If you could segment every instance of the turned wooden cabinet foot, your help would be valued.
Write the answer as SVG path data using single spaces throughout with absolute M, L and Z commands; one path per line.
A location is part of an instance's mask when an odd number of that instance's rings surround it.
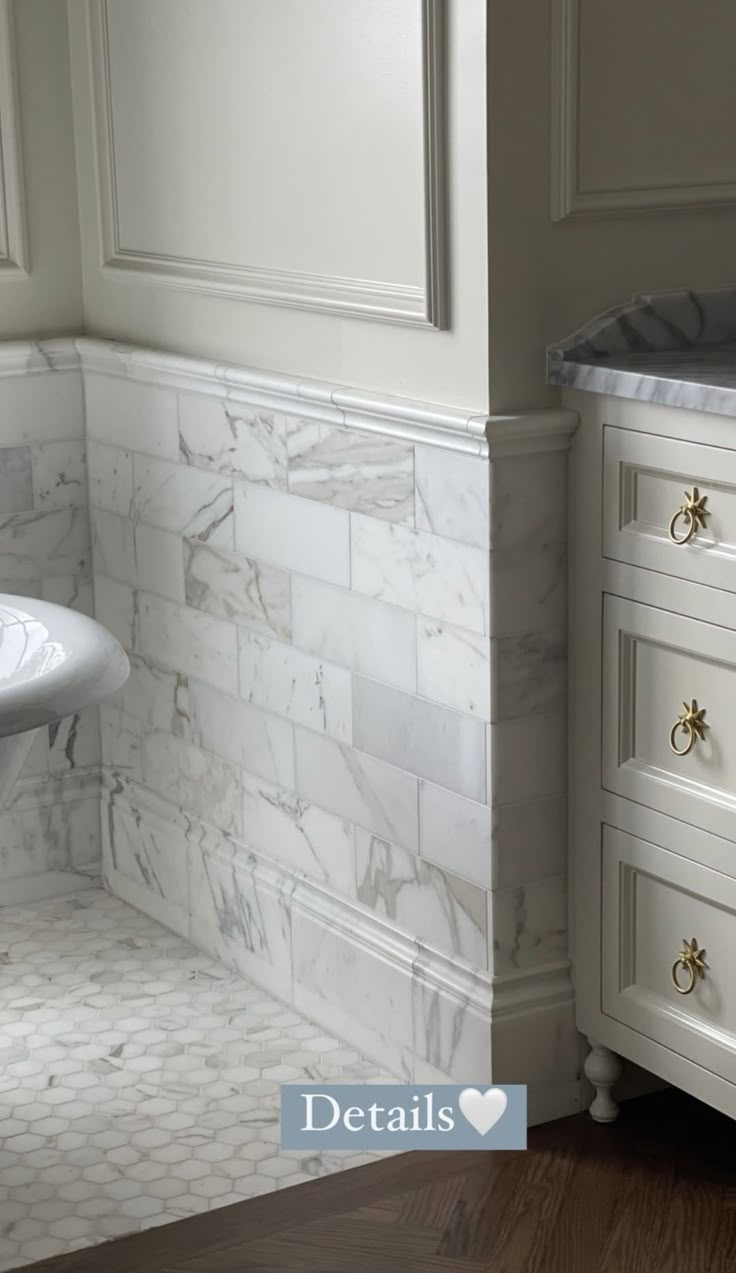
M 606 1047 L 589 1038 L 591 1050 L 584 1064 L 584 1073 L 596 1091 L 589 1111 L 593 1120 L 600 1123 L 610 1123 L 618 1119 L 619 1107 L 612 1095 L 612 1090 L 621 1075 L 623 1067 L 620 1057 Z

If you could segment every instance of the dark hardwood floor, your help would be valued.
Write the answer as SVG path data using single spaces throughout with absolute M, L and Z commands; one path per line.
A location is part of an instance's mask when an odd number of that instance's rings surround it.
M 736 1273 L 736 1124 L 675 1091 L 627 1102 L 618 1125 L 597 1127 L 584 1115 L 532 1129 L 526 1153 L 413 1153 L 367 1166 L 34 1266 L 35 1273 L 289 1273 L 297 1270 L 326 1273 Z

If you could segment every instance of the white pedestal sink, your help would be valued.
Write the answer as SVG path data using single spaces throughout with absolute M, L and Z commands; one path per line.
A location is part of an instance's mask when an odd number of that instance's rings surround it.
M 5 801 L 25 761 L 37 729 L 70 715 L 114 692 L 126 681 L 129 670 L 128 658 L 119 642 L 95 620 L 59 605 L 18 596 L 0 594 L 0 808 Z

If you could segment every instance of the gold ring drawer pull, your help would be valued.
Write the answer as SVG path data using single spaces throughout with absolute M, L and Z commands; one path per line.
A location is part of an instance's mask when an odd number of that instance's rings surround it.
M 706 709 L 699 709 L 696 700 L 693 699 L 690 704 L 683 702 L 684 711 L 673 725 L 669 737 L 669 745 L 674 754 L 680 756 L 687 756 L 697 742 L 704 739 L 707 726 L 704 720 Z M 678 731 L 684 731 L 686 738 L 683 746 L 678 746 L 676 740 Z
M 694 989 L 699 979 L 704 979 L 708 966 L 705 961 L 705 950 L 699 948 L 697 941 L 694 937 L 690 943 L 683 938 L 683 948 L 673 965 L 671 974 L 673 986 L 678 993 L 684 995 L 690 994 Z M 685 971 L 685 980 L 682 984 L 680 980 L 681 970 Z
M 705 527 L 705 519 L 709 514 L 705 507 L 707 496 L 700 496 L 698 488 L 694 486 L 692 494 L 685 490 L 686 501 L 674 514 L 669 524 L 668 533 L 672 542 L 678 545 L 685 545 L 694 537 L 699 529 Z M 683 519 L 685 526 L 678 532 L 678 524 Z

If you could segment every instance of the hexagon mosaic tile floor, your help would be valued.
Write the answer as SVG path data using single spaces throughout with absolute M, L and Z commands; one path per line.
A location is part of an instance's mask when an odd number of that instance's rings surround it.
M 370 1160 L 369 1155 L 312 1155 L 279 1149 L 278 1092 L 280 1082 L 303 1077 L 349 1081 L 380 1079 L 378 1068 L 164 928 L 104 892 L 87 893 L 0 912 L 0 1273 L 44 1258 L 237 1201 Z

